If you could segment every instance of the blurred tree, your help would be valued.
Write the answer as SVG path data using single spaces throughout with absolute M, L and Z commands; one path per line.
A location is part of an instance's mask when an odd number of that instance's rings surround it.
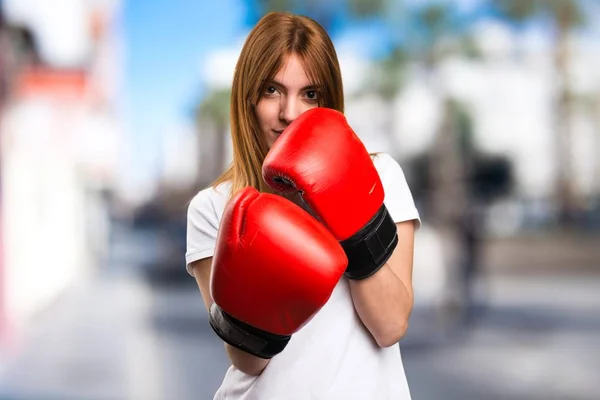
M 226 151 L 229 138 L 230 114 L 230 101 L 231 93 L 230 89 L 217 89 L 209 92 L 202 100 L 196 110 L 196 125 L 199 132 L 199 147 L 200 161 L 199 186 L 205 186 L 218 177 L 225 170 Z
M 367 88 L 377 93 L 387 102 L 392 102 L 401 90 L 404 84 L 404 73 L 409 61 L 409 57 L 405 49 L 400 46 L 394 46 L 391 51 L 378 61 L 374 66 L 374 70 L 367 81 Z M 393 109 L 389 112 L 393 114 Z
M 371 70 L 358 91 L 352 94 L 350 98 L 360 99 L 366 95 L 373 94 L 382 100 L 386 109 L 384 115 L 384 120 L 382 124 L 382 131 L 392 139 L 388 142 L 394 147 L 387 150 L 393 157 L 397 157 L 396 141 L 394 134 L 399 118 L 395 108 L 395 100 L 405 84 L 406 74 L 405 74 L 409 64 L 409 57 L 405 49 L 398 45 L 394 45 L 391 50 L 382 57 L 378 59 L 370 66 Z
M 470 119 L 469 111 L 463 107 L 446 92 L 439 73 L 440 67 L 445 59 L 452 55 L 460 55 L 468 57 L 476 57 L 480 55 L 468 30 L 468 24 L 463 23 L 453 6 L 447 3 L 431 3 L 415 8 L 410 17 L 410 25 L 407 38 L 409 53 L 411 58 L 423 73 L 431 91 L 438 98 L 442 110 L 440 123 L 435 131 L 432 145 L 428 152 L 429 156 L 428 180 L 430 184 L 426 203 L 430 213 L 429 217 L 432 222 L 451 232 L 459 227 L 465 213 L 469 206 L 467 179 L 472 164 L 463 163 L 465 149 L 461 147 L 461 136 L 466 130 L 465 120 Z
M 257 16 L 259 18 L 266 13 L 276 11 L 287 11 L 297 13 L 308 16 L 320 23 L 329 34 L 335 34 L 336 23 L 341 21 L 341 19 L 349 17 L 359 20 L 363 20 L 367 18 L 379 16 L 381 12 L 390 2 L 390 0 L 329 0 L 325 1 L 321 0 L 256 0 L 258 4 L 260 12 Z M 252 21 L 253 24 L 258 21 Z
M 380 15 L 382 10 L 387 10 L 390 5 L 390 0 L 348 0 L 350 10 L 353 15 L 357 16 L 366 17 L 370 17 Z
M 440 128 L 441 133 L 428 153 L 421 154 L 406 162 L 407 180 L 416 199 L 425 199 L 433 204 L 419 204 L 420 212 L 432 209 L 426 220 L 433 223 L 447 246 L 452 249 L 447 255 L 447 266 L 453 278 L 451 288 L 454 294 L 446 305 L 442 321 L 450 323 L 449 317 L 459 317 L 458 321 L 467 323 L 477 316 L 478 306 L 474 292 L 476 279 L 482 272 L 482 242 L 485 238 L 485 211 L 490 202 L 511 192 L 514 180 L 511 161 L 508 157 L 484 154 L 477 149 L 474 138 L 473 123 L 470 113 L 461 103 L 447 96 L 444 108 L 446 112 Z
M 584 26 L 587 22 L 582 2 L 578 0 L 491 0 L 491 4 L 501 18 L 513 22 L 517 28 L 535 19 L 540 19 L 549 23 L 553 33 L 553 55 L 556 77 L 554 81 L 556 85 L 554 107 L 556 151 L 556 157 L 558 171 L 555 192 L 560 222 L 564 227 L 572 224 L 580 208 L 579 200 L 575 192 L 574 181 L 572 131 L 572 115 L 574 104 L 574 95 L 569 74 L 570 55 L 569 38 L 572 31 L 577 28 Z
M 575 98 L 577 105 L 584 114 L 588 117 L 593 130 L 593 140 L 591 144 L 595 155 L 600 155 L 600 91 L 597 87 L 586 94 L 578 94 Z M 588 197 L 585 212 L 580 215 L 579 221 L 581 224 L 580 228 L 589 228 L 596 229 L 600 228 L 600 157 L 596 156 L 593 165 L 592 176 L 593 187 L 591 188 L 592 194 Z
M 455 322 L 467 322 L 474 316 L 475 306 L 473 294 L 474 280 L 481 270 L 481 243 L 484 237 L 483 223 L 485 204 L 477 195 L 475 175 L 479 166 L 470 110 L 458 101 L 446 88 L 441 70 L 447 57 L 477 58 L 481 55 L 471 35 L 469 20 L 459 13 L 455 4 L 444 2 L 432 2 L 413 7 L 409 15 L 406 39 L 409 55 L 417 70 L 424 79 L 430 91 L 437 99 L 441 112 L 441 118 L 434 132 L 432 144 L 423 156 L 421 163 L 424 191 L 420 210 L 431 226 L 435 226 L 448 250 L 446 262 L 451 279 L 452 296 L 449 300 L 445 314 L 458 318 Z

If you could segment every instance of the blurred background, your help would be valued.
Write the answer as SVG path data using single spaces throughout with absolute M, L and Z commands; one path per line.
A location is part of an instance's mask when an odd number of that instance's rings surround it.
M 0 400 L 99 399 L 211 399 L 229 366 L 220 342 L 211 331 L 196 283 L 185 271 L 185 236 L 187 203 L 232 161 L 227 106 L 235 63 L 249 29 L 269 10 L 288 10 L 316 18 L 331 34 L 340 58 L 349 121 L 370 151 L 389 152 L 403 167 L 424 224 L 417 234 L 414 271 L 415 307 L 407 334 L 400 343 L 413 399 L 600 399 L 600 91 L 600 3 L 594 0 L 468 0 L 450 1 L 382 0 L 227 0 L 206 2 L 178 0 L 2 0 L 0 22 Z

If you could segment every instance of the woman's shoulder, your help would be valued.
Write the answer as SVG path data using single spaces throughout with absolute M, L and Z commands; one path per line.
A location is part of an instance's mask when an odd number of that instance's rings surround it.
M 231 182 L 225 182 L 213 187 L 212 185 L 200 190 L 191 200 L 188 207 L 189 211 L 203 211 L 209 209 L 212 211 L 216 211 L 220 208 L 224 208 L 228 198 L 231 186 Z
M 386 174 L 389 171 L 393 171 L 396 173 L 402 173 L 402 169 L 400 165 L 389 153 L 382 152 L 372 154 L 372 159 L 375 167 L 379 174 L 382 175 Z

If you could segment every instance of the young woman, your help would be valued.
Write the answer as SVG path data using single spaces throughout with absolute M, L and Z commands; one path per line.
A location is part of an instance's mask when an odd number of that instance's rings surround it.
M 297 260 L 314 251 L 307 251 L 300 242 L 312 232 L 319 236 L 321 231 L 293 209 L 277 200 L 294 203 L 311 212 L 325 209 L 308 193 L 294 190 L 285 194 L 271 188 L 263 176 L 273 177 L 283 169 L 297 167 L 296 160 L 284 167 L 285 161 L 270 153 L 269 170 L 265 172 L 265 160 L 271 149 L 287 140 L 288 130 L 279 142 L 282 132 L 301 116 L 318 115 L 304 122 L 295 141 L 301 140 L 307 125 L 317 127 L 324 119 L 337 127 L 327 132 L 337 138 L 336 130 L 344 135 L 343 118 L 337 118 L 344 110 L 343 87 L 337 56 L 332 42 L 322 27 L 312 19 L 287 13 L 270 13 L 261 19 L 249 35 L 238 60 L 233 81 L 231 105 L 231 130 L 234 153 L 232 164 L 212 186 L 199 192 L 189 205 L 186 261 L 188 272 L 195 277 L 215 331 L 224 340 L 227 353 L 232 363 L 214 399 L 359 399 L 364 400 L 411 399 L 398 344 L 406 330 L 413 303 L 412 274 L 414 233 L 421 221 L 401 167 L 387 154 L 381 153 L 366 158 L 370 165 L 355 171 L 373 168 L 381 183 L 382 211 L 394 229 L 394 243 L 377 267 L 359 277 L 348 273 L 338 278 L 338 253 L 327 236 L 310 247 L 326 257 L 333 286 L 317 272 L 306 279 L 295 277 L 289 281 L 314 282 L 317 289 L 300 294 L 298 287 L 280 292 L 272 307 L 262 296 L 252 307 L 238 304 L 254 289 L 223 282 L 235 274 L 263 273 L 262 264 L 275 263 L 270 271 L 286 271 L 286 256 L 294 266 L 293 271 L 298 271 Z M 286 215 L 287 219 L 277 222 L 282 228 L 280 237 L 269 237 L 267 242 L 286 241 L 277 251 L 285 252 L 285 256 L 268 259 L 271 248 L 258 253 L 259 261 L 252 259 L 257 253 L 245 253 L 232 262 L 232 256 L 239 248 L 228 247 L 236 235 L 229 235 L 240 207 L 249 213 L 249 200 L 265 202 L 259 213 L 280 207 L 277 215 Z M 313 305 L 307 310 L 298 305 L 293 312 L 305 312 L 289 336 L 255 330 L 231 317 L 228 307 L 240 307 L 238 314 L 255 313 L 250 319 L 265 321 L 295 295 L 302 301 L 319 290 L 327 291 L 331 287 L 323 304 Z M 269 355 L 240 343 L 248 336 L 259 341 L 272 339 L 281 345 Z M 339 143 L 322 136 L 315 152 L 339 153 Z M 277 148 L 277 154 L 304 155 L 303 165 L 315 165 L 308 152 Z M 340 196 L 338 212 L 347 212 L 351 221 L 361 209 L 345 210 L 347 199 Z M 258 280 L 248 274 L 245 286 L 276 279 L 267 275 Z M 347 187 L 361 178 L 337 173 Z M 275 217 L 260 215 L 253 217 L 252 226 L 262 224 Z M 307 270 L 319 263 L 306 258 L 299 263 Z M 361 197 L 369 202 L 374 186 Z M 359 161 L 350 159 L 346 171 Z M 335 224 L 331 220 L 321 221 L 330 228 Z M 254 235 L 247 246 L 258 245 Z M 276 277 L 281 286 L 286 278 Z M 235 285 L 236 292 L 225 293 Z M 243 227 L 247 234 L 253 227 Z M 322 168 L 319 173 L 330 173 Z

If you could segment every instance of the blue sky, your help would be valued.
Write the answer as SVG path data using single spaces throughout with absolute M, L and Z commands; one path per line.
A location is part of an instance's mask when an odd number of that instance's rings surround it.
M 200 92 L 202 59 L 212 50 L 231 44 L 243 31 L 246 14 L 242 0 L 195 1 L 191 0 L 155 0 L 151 2 L 140 0 L 124 1 L 122 17 L 126 54 L 124 84 L 126 115 L 128 122 L 128 130 L 133 140 L 133 151 L 126 165 L 134 170 L 130 172 L 138 179 L 146 179 L 154 173 L 156 154 L 161 133 L 170 126 L 183 119 Z

